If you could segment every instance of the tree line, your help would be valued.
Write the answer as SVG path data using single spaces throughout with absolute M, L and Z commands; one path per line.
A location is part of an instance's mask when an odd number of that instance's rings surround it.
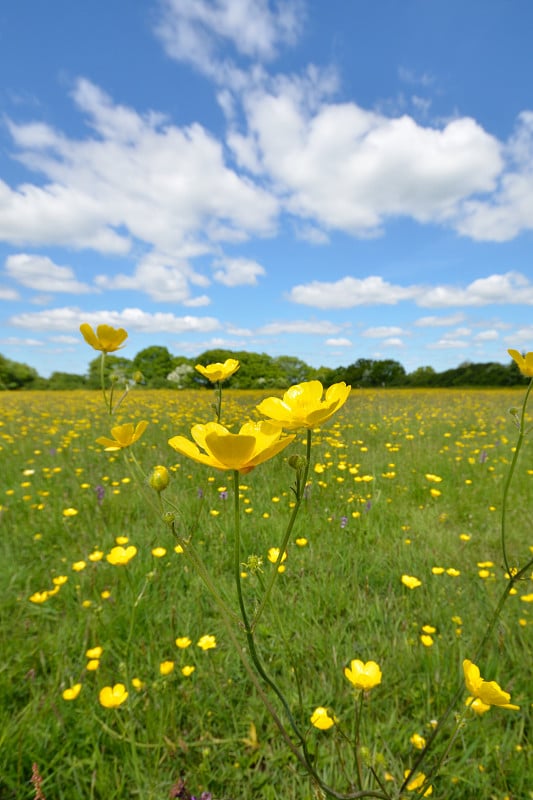
M 264 353 L 218 349 L 207 350 L 194 359 L 172 355 L 166 347 L 150 346 L 137 353 L 132 360 L 121 356 L 108 355 L 105 362 L 106 378 L 122 383 L 130 381 L 149 388 L 167 388 L 184 389 L 210 387 L 209 382 L 195 369 L 195 365 L 223 362 L 228 358 L 237 358 L 241 368 L 228 380 L 227 387 L 239 389 L 283 389 L 293 384 L 317 378 L 325 387 L 342 380 L 355 387 L 502 387 L 527 384 L 514 361 L 504 364 L 493 362 L 480 363 L 464 362 L 455 368 L 438 372 L 430 366 L 421 366 L 408 374 L 400 362 L 392 359 L 370 359 L 360 358 L 347 366 L 313 368 L 300 359 L 292 356 L 272 357 Z M 81 375 L 58 371 L 43 379 L 33 367 L 0 356 L 0 390 L 41 389 L 58 390 L 90 388 L 100 388 L 100 355 L 90 362 L 86 374 Z

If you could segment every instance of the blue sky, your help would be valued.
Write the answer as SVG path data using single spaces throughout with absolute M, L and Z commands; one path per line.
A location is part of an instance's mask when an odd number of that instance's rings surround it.
M 125 327 L 129 333 L 127 357 L 154 343 L 191 358 L 212 347 L 298 356 L 313 366 L 347 365 L 359 358 L 396 358 L 409 372 L 424 364 L 442 370 L 467 360 L 508 362 L 507 347 L 533 350 L 533 49 L 533 4 L 528 0 L 279 0 L 93 0 L 85 2 L 19 0 L 0 7 L 0 354 L 30 364 L 45 377 L 55 370 L 84 373 L 91 357 L 78 331 L 81 322 Z

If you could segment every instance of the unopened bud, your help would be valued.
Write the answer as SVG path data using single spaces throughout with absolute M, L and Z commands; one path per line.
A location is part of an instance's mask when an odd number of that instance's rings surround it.
M 170 479 L 168 471 L 165 466 L 158 466 L 154 467 L 148 479 L 148 483 L 155 491 L 160 492 L 164 491 L 167 487 Z
M 134 372 L 133 376 L 133 380 L 136 384 L 140 384 L 144 382 L 144 377 L 141 371 L 138 370 Z
M 170 528 L 174 523 L 175 519 L 175 515 L 173 512 L 167 511 L 162 515 L 162 519 L 164 523 L 168 525 Z
M 307 461 L 305 457 L 300 455 L 293 455 L 288 458 L 288 463 L 291 468 L 297 471 L 301 471 L 305 468 Z

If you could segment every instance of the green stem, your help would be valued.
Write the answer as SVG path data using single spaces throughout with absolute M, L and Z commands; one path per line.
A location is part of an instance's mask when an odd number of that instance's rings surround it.
M 296 494 L 296 501 L 281 545 L 276 563 L 267 584 L 266 589 L 260 604 L 255 614 L 252 624 L 252 631 L 255 629 L 264 610 L 269 600 L 274 585 L 278 576 L 278 566 L 280 565 L 300 509 L 301 504 L 305 491 L 310 464 L 312 433 L 310 429 L 307 430 L 306 453 L 306 462 L 302 474 L 297 473 Z
M 360 790 L 363 791 L 363 783 L 361 763 L 360 744 L 360 731 L 363 703 L 363 691 L 360 692 L 359 702 L 355 701 L 355 730 L 354 745 L 357 776 L 358 785 Z
M 528 386 L 522 406 L 520 418 L 518 439 L 515 447 L 511 464 L 504 486 L 501 517 L 501 543 L 504 565 L 507 573 L 511 576 L 511 570 L 507 553 L 506 528 L 507 506 L 508 495 L 518 458 L 523 442 L 525 434 L 525 414 L 529 396 L 533 386 L 533 378 Z

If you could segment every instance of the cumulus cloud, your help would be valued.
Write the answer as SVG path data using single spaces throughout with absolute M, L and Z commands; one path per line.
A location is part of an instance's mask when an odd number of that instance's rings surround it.
M 335 338 L 330 338 L 326 339 L 325 343 L 327 346 L 338 347 L 352 347 L 352 342 L 348 338 L 342 337 Z
M 176 60 L 188 62 L 204 73 L 219 80 L 221 72 L 226 72 L 231 65 L 222 53 L 222 47 L 230 45 L 235 55 L 258 61 L 268 61 L 275 57 L 281 45 L 294 42 L 300 33 L 304 4 L 299 0 L 281 0 L 277 2 L 266 0 L 164 0 L 161 5 L 162 12 L 155 29 L 168 55 Z
M 19 294 L 16 290 L 6 287 L 0 286 L 0 301 L 8 301 L 6 302 L 14 301 L 19 299 Z
M 475 280 L 464 288 L 449 286 L 438 286 L 423 292 L 418 298 L 418 305 L 425 307 L 476 306 L 483 306 L 491 304 L 516 304 L 533 305 L 533 284 L 521 273 L 512 271 L 504 274 L 496 274 Z
M 14 189 L 0 181 L 0 239 L 18 245 L 60 245 L 122 255 L 130 252 L 134 243 L 141 243 L 145 249 L 164 259 L 168 253 L 184 261 L 212 251 L 225 241 L 241 241 L 252 235 L 269 235 L 274 228 L 278 211 L 278 201 L 269 193 L 226 165 L 222 144 L 198 123 L 183 128 L 172 125 L 159 114 L 148 112 L 142 115 L 130 108 L 115 103 L 107 94 L 87 80 L 79 79 L 73 92 L 73 99 L 94 133 L 82 139 L 72 139 L 44 124 L 8 124 L 17 151 L 17 157 L 31 170 L 44 177 L 44 185 L 25 184 Z
M 506 168 L 501 177 L 497 190 L 487 197 L 465 200 L 457 227 L 460 233 L 477 240 L 502 242 L 515 238 L 520 232 L 533 229 L 533 111 L 525 111 L 519 115 L 516 129 L 504 150 Z
M 333 282 L 314 281 L 293 287 L 288 294 L 288 299 L 293 302 L 318 308 L 350 308 L 363 305 L 394 305 L 401 301 L 411 300 L 421 307 L 483 306 L 493 304 L 516 304 L 533 305 L 533 284 L 523 274 L 516 272 L 509 272 L 501 275 L 497 274 L 475 280 L 465 287 L 445 285 L 432 287 L 413 285 L 404 287 L 389 283 L 379 276 L 371 276 L 361 279 L 348 276 Z M 421 326 L 454 325 L 464 317 L 458 314 L 440 318 L 435 316 L 422 317 L 415 324 Z
M 257 333 L 261 335 L 295 334 L 324 335 L 334 334 L 339 332 L 343 326 L 332 323 L 328 321 L 299 321 L 274 322 L 263 326 L 258 329 Z
M 404 333 L 403 328 L 396 326 L 377 326 L 368 328 L 362 332 L 362 336 L 366 337 L 375 338 L 384 338 L 396 336 Z
M 176 316 L 170 313 L 157 312 L 149 313 L 137 308 L 127 308 L 121 311 L 107 310 L 87 312 L 75 307 L 65 307 L 37 312 L 27 312 L 15 315 L 9 319 L 10 324 L 22 328 L 26 328 L 37 331 L 64 331 L 70 333 L 79 330 L 80 322 L 87 322 L 93 326 L 104 324 L 126 328 L 129 332 L 148 333 L 187 333 L 208 332 L 216 330 L 222 327 L 217 319 L 212 317 Z
M 214 262 L 215 271 L 214 274 L 214 279 L 218 282 L 230 287 L 242 285 L 256 285 L 259 277 L 266 275 L 266 271 L 260 264 L 253 260 L 241 258 L 224 258 Z
M 210 301 L 206 295 L 191 297 L 190 292 L 190 285 L 195 284 L 203 287 L 209 285 L 209 280 L 192 269 L 188 262 L 184 262 L 171 256 L 166 258 L 155 253 L 150 253 L 140 261 L 132 274 L 119 273 L 114 275 L 100 274 L 95 277 L 95 283 L 99 288 L 107 290 L 125 290 L 136 291 L 146 294 L 157 302 L 164 302 L 181 303 L 192 306 L 207 305 Z
M 415 321 L 413 325 L 420 327 L 448 327 L 457 325 L 463 321 L 466 316 L 460 312 L 458 313 L 446 316 L 428 316 L 422 317 Z
M 92 287 L 87 284 L 77 280 L 74 272 L 70 267 L 58 266 L 49 257 L 22 253 L 9 255 L 5 263 L 5 271 L 8 276 L 23 286 L 39 291 L 46 291 L 56 293 L 82 294 L 94 291 Z
M 258 167 L 275 183 L 288 211 L 326 228 L 364 236 L 379 234 L 386 219 L 395 216 L 408 216 L 420 222 L 436 222 L 453 224 L 464 200 L 476 193 L 493 191 L 502 168 L 501 144 L 470 117 L 454 119 L 440 128 L 423 126 L 407 115 L 391 117 L 361 108 L 355 103 L 323 103 L 313 108 L 301 90 L 301 81 L 285 79 L 276 90 L 252 90 L 244 97 L 247 131 L 229 140 L 237 158 L 249 168 Z
M 401 301 L 415 298 L 420 293 L 420 287 L 403 287 L 389 283 L 379 276 L 371 276 L 361 279 L 348 276 L 333 282 L 313 281 L 308 284 L 298 285 L 292 288 L 288 294 L 288 299 L 296 303 L 325 309 L 340 308 L 349 308 L 362 305 L 371 305 L 382 304 L 393 305 Z

